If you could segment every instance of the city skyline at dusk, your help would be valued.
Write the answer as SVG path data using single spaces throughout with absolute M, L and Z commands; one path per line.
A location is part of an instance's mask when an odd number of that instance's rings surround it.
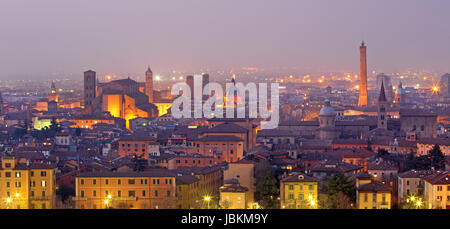
M 180 72 L 236 72 L 256 69 L 265 74 L 279 74 L 319 72 L 359 72 L 357 44 L 364 40 L 368 46 L 368 70 L 380 72 L 422 71 L 432 71 L 439 75 L 449 72 L 450 46 L 450 31 L 445 29 L 450 17 L 446 11 L 450 6 L 449 1 L 387 1 L 365 2 L 348 0 L 319 2 L 307 1 L 230 1 L 224 2 L 196 1 L 135 1 L 131 4 L 117 1 L 64 1 L 43 0 L 38 2 L 22 1 L 2 1 L 0 9 L 0 27 L 3 31 L 0 43 L 2 54 L 0 58 L 0 79 L 36 79 L 54 77 L 79 78 L 81 72 L 87 69 L 93 69 L 105 74 L 128 75 L 142 72 L 142 66 L 150 65 L 157 67 L 157 71 L 176 74 Z
M 54 221 L 65 213 L 34 214 L 40 219 L 31 220 L 34 211 L 44 209 L 72 209 L 71 216 L 79 212 L 105 227 L 107 222 L 142 223 L 152 227 L 156 221 L 167 227 L 192 224 L 214 228 L 264 224 L 274 228 L 286 222 L 301 228 L 305 222 L 317 227 L 323 222 L 342 223 L 345 227 L 366 226 L 353 220 L 368 216 L 363 222 L 383 224 L 381 229 L 396 221 L 406 228 L 405 222 L 447 222 L 450 205 L 450 9 L 449 0 L 381 0 L 373 1 L 351 0 L 230 0 L 226 1 L 198 0 L 0 0 L 0 209 L 7 220 L 14 223 L 37 222 L 52 226 L 67 227 Z M 146 209 L 143 215 L 106 209 Z M 101 210 L 105 220 L 83 209 Z M 444 216 L 444 220 L 426 220 L 425 215 Z M 83 222 L 83 227 L 90 225 L 78 217 L 65 223 Z M 8 217 L 13 212 L 19 212 L 17 221 Z M 14 209 L 33 209 L 24 213 Z M 394 220 L 381 220 L 384 215 Z

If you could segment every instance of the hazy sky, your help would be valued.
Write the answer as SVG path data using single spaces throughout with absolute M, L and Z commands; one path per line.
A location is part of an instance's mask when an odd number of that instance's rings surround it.
M 156 72 L 173 70 L 198 71 L 198 69 L 226 69 L 246 66 L 267 68 L 295 67 L 299 70 L 312 71 L 359 71 L 359 43 L 364 39 L 368 45 L 368 68 L 386 72 L 405 70 L 409 68 L 434 70 L 440 72 L 450 72 L 450 0 L 241 0 L 55 0 L 0 0 L 0 79 L 44 75 L 49 73 L 80 74 L 85 70 L 92 69 L 100 73 L 111 73 L 144 72 L 149 63 Z

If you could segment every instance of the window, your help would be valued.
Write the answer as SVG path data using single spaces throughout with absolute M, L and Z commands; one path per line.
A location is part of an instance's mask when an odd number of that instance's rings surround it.
M 96 179 L 93 179 L 93 183 L 95 186 L 96 182 Z
M 10 182 L 6 182 L 6 187 L 9 188 L 10 186 Z
M 131 197 L 135 197 L 135 191 L 131 190 L 128 192 L 128 196 Z
M 300 200 L 304 200 L 304 194 L 299 194 L 298 200 L 299 199 Z
M 289 185 L 289 190 L 294 190 L 294 185 Z
M 7 168 L 11 168 L 11 163 L 5 163 L 5 167 Z
M 41 171 L 41 177 L 46 177 L 46 171 Z
M 80 182 L 83 186 L 84 184 L 84 179 L 81 179 Z
M 166 179 L 166 184 L 172 184 L 172 180 L 170 179 Z
M 373 193 L 373 202 L 377 202 L 377 197 L 376 193 Z
M 34 197 L 35 194 L 34 191 L 31 191 L 30 194 L 30 196 Z
M 144 189 L 142 192 L 142 196 L 146 197 L 144 196 L 146 196 L 146 191 Z
M 42 187 L 46 187 L 47 182 L 45 181 L 41 181 L 41 185 Z
M 310 190 L 314 190 L 314 186 L 313 185 L 309 185 L 308 188 Z
M 21 177 L 21 173 L 20 172 L 16 172 L 15 175 L 16 178 L 20 178 Z
M 122 184 L 121 183 L 121 180 L 119 178 L 118 180 L 118 185 Z
M 159 179 L 153 179 L 153 184 L 159 184 Z
M 107 178 L 105 181 L 106 186 L 107 185 L 109 184 L 109 180 Z
M 167 197 L 170 197 L 171 193 L 170 191 L 167 191 Z
M 31 171 L 30 173 L 30 177 L 31 175 L 33 178 L 34 174 L 34 171 Z
M 5 177 L 11 177 L 11 172 L 5 172 Z
M 147 184 L 147 179 L 141 179 L 141 184 Z
M 289 200 L 293 200 L 294 198 L 294 194 L 290 193 L 289 195 L 288 193 L 288 198 Z
M 86 196 L 84 195 L 84 191 L 81 191 L 80 194 L 81 198 L 82 197 Z
M 93 196 L 96 197 L 97 195 L 97 194 L 96 190 L 93 190 Z
M 133 179 L 129 179 L 128 182 L 128 184 L 135 184 L 135 180 Z
M 154 196 L 158 196 L 158 190 L 155 190 L 154 192 Z
M 118 197 L 121 197 L 121 191 L 118 191 Z
M 368 202 L 368 195 L 366 192 L 364 195 L 364 202 Z
M 22 187 L 21 186 L 21 182 L 17 181 L 15 183 L 15 187 L 18 188 Z

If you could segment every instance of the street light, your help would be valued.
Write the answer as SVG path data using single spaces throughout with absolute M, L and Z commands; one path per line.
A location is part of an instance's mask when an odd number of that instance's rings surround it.
M 204 196 L 203 200 L 207 202 L 208 210 L 209 208 L 209 204 L 211 200 L 211 197 L 207 195 L 208 196 Z

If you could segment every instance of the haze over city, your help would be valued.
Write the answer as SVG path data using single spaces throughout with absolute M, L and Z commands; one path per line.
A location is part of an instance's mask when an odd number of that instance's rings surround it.
M 300 1 L 296 0 L 274 1 L 235 1 L 202 1 L 198 0 L 182 1 L 134 1 L 130 2 L 105 0 L 88 1 L 80 0 L 59 1 L 53 0 L 32 1 L 16 0 L 5 0 L 0 3 L 0 28 L 2 32 L 0 39 L 0 80 L 23 79 L 39 79 L 63 77 L 79 79 L 84 70 L 93 69 L 102 74 L 132 75 L 137 74 L 143 75 L 146 66 L 150 64 L 156 73 L 199 72 L 210 72 L 223 71 L 227 73 L 248 68 L 262 70 L 268 74 L 287 74 L 325 72 L 359 72 L 358 45 L 363 40 L 368 44 L 368 71 L 397 72 L 409 70 L 419 71 L 424 70 L 434 72 L 439 75 L 450 71 L 450 31 L 448 27 L 450 2 L 445 0 L 427 1 L 423 0 L 373 1 L 346 0 L 342 1 Z

